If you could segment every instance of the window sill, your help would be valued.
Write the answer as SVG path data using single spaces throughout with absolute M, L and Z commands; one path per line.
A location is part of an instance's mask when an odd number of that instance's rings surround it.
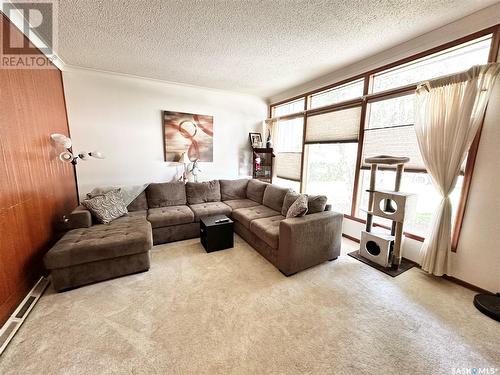
M 421 242 L 424 242 L 425 238 L 421 236 L 406 232 L 403 232 L 404 236 L 411 239 Z M 351 220 L 364 224 L 366 224 L 366 220 L 349 215 L 345 214 L 344 213 L 344 217 Z M 378 227 L 386 229 L 392 229 L 388 227 L 387 226 L 375 223 L 374 222 L 374 227 Z

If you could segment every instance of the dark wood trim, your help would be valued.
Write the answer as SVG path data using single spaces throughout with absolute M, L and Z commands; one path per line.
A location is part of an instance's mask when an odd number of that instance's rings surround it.
M 305 156 L 305 148 L 306 146 L 305 141 L 306 137 L 307 119 L 308 116 L 306 111 L 306 113 L 303 118 L 303 127 L 302 148 L 301 160 L 300 181 L 300 185 L 299 189 L 302 194 L 304 191 L 304 176 Z M 307 100 L 305 102 L 307 107 Z
M 345 218 L 355 221 L 359 223 L 366 224 L 366 221 L 363 219 L 357 217 L 353 215 L 344 214 L 344 218 Z
M 69 119 L 67 111 L 68 105 L 67 107 L 67 102 L 65 94 L 65 88 L 64 81 L 61 70 L 60 72 L 61 76 L 62 91 L 63 97 L 64 107 L 66 118 L 68 136 L 71 140 L 71 133 L 69 123 Z M 79 206 L 80 200 L 78 183 L 76 167 L 76 164 L 72 164 L 73 173 L 75 182 L 76 194 L 76 200 Z
M 319 115 L 347 109 L 358 107 L 362 105 L 363 101 L 363 97 L 358 98 L 346 101 L 336 103 L 329 105 L 307 110 L 308 115 L 311 116 Z
M 403 232 L 404 236 L 411 239 L 421 242 L 422 242 L 426 239 L 424 237 L 407 232 Z M 351 219 L 349 220 L 355 221 L 362 224 L 366 224 L 366 220 L 357 217 L 353 215 L 350 215 L 344 214 L 344 218 Z M 376 227 L 385 228 L 383 229 L 391 230 L 391 227 L 384 225 L 376 223 L 373 223 L 373 226 Z
M 302 111 L 298 112 L 282 116 L 274 117 L 272 118 L 278 121 L 284 121 L 291 120 L 302 117 L 304 116 L 306 112 L 305 111 Z
M 2 110 L 2 117 L 7 125 L 2 127 L 2 161 L 0 165 L 0 189 L 1 193 L 0 206 L 0 250 L 0 326 L 4 323 L 40 277 L 46 273 L 43 266 L 43 256 L 61 236 L 62 217 L 75 208 L 78 202 L 74 166 L 60 161 L 58 157 L 61 150 L 50 143 L 49 135 L 53 133 L 69 134 L 66 106 L 61 72 L 54 64 L 46 69 L 0 69 L 0 106 Z M 26 46 L 29 42 L 28 38 L 18 28 L 13 26 L 5 15 L 0 13 L 0 27 L 9 27 L 11 32 L 22 38 Z M 33 49 L 33 55 L 46 57 L 37 49 Z
M 351 140 L 346 140 L 328 141 L 316 141 L 304 142 L 305 145 L 325 144 L 334 144 L 353 143 L 357 143 L 359 142 L 358 139 L 349 139 Z
M 475 292 L 487 294 L 495 294 L 492 292 L 484 289 L 459 279 L 452 276 L 447 275 L 443 275 L 442 278 L 443 278 L 454 283 L 471 290 Z
M 400 87 L 366 95 L 366 100 L 371 103 L 395 98 L 409 95 L 414 94 L 418 84 L 412 84 L 406 86 Z
M 361 108 L 360 122 L 359 126 L 358 139 L 358 147 L 356 159 L 355 174 L 353 186 L 353 190 L 351 208 L 351 215 L 354 217 L 357 209 L 358 201 L 359 184 L 360 178 L 362 159 L 362 155 L 364 140 L 364 134 L 366 118 L 368 114 L 368 109 L 367 102 L 363 101 Z M 365 77 L 364 81 L 363 96 L 367 95 L 369 90 L 369 78 Z
M 360 243 L 360 240 L 356 238 L 351 236 L 344 233 L 342 233 L 342 237 L 344 237 L 350 240 L 355 242 Z
M 484 122 L 484 118 L 469 150 L 466 164 L 463 183 L 459 202 L 452 235 L 451 246 L 453 252 L 457 251 L 459 241 L 465 215 L 466 208 L 470 192 L 475 164 Z M 500 25 L 497 26 L 492 39 L 488 61 L 489 62 L 493 62 L 497 61 L 500 44 Z

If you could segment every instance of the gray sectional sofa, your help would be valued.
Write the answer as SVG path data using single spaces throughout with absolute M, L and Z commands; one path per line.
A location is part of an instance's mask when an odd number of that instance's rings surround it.
M 200 233 L 199 221 L 202 217 L 224 214 L 233 219 L 235 231 L 284 274 L 288 276 L 325 261 L 335 259 L 339 256 L 343 215 L 329 210 L 326 204 L 326 196 L 309 196 L 307 216 L 286 219 L 285 214 L 297 195 L 290 190 L 256 180 L 241 179 L 237 180 L 217 180 L 200 183 L 153 183 L 128 206 L 128 214 L 108 224 L 96 224 L 88 210 L 81 205 L 67 217 L 68 233 L 44 256 L 45 267 L 51 271 L 54 288 L 60 291 L 99 281 L 124 275 L 148 270 L 150 266 L 149 251 L 153 245 L 198 237 Z

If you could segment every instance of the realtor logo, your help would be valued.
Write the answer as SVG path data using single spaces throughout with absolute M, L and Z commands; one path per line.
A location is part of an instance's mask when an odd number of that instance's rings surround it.
M 1 24 L 0 32 L 1 36 L 0 57 L 0 68 L 5 69 L 51 69 L 55 67 L 50 63 L 55 59 L 54 51 L 56 50 L 57 34 L 57 2 L 49 0 L 12 0 L 8 2 L 4 2 L 1 9 L 5 16 L 2 16 L 0 20 Z

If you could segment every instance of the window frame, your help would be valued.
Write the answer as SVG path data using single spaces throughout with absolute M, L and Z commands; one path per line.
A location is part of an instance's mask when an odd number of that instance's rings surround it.
M 359 133 L 353 196 L 351 210 L 351 215 L 343 215 L 347 218 L 362 223 L 367 223 L 364 219 L 356 217 L 357 208 L 359 201 L 359 188 L 365 127 L 367 116 L 368 102 L 387 99 L 411 93 L 416 90 L 417 84 L 411 84 L 370 94 L 374 75 L 412 62 L 485 36 L 491 34 L 491 42 L 488 57 L 488 62 L 496 62 L 498 58 L 500 39 L 500 24 L 493 26 L 454 40 L 368 71 L 287 99 L 269 104 L 269 118 L 273 112 L 274 107 L 303 98 L 304 103 L 303 122 L 302 159 L 300 188 L 303 192 L 304 182 L 305 141 L 307 120 L 308 115 L 329 112 L 345 107 L 361 104 L 361 113 Z M 452 251 L 456 252 L 458 245 L 470 191 L 471 183 L 483 125 L 482 123 L 469 150 L 465 170 L 463 183 L 452 235 Z M 364 79 L 363 93 L 362 97 L 321 107 L 310 110 L 311 96 L 323 92 L 360 80 Z M 423 242 L 425 238 L 411 233 L 405 232 L 406 237 Z M 297 114 L 280 117 L 282 119 L 289 117 L 296 117 Z M 414 171 L 408 170 L 409 172 L 425 173 L 422 171 Z M 383 225 L 373 224 L 377 226 L 390 229 Z

